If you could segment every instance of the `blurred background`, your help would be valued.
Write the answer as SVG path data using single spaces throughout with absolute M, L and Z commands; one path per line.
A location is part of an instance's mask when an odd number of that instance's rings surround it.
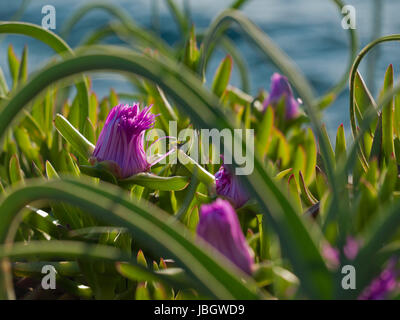
M 336 6 L 329 0 L 250 0 L 241 10 L 265 32 L 295 61 L 314 87 L 316 92 L 321 95 L 340 79 L 348 63 L 348 35 L 341 25 L 342 18 Z M 357 31 L 360 42 L 360 49 L 373 39 L 381 35 L 400 33 L 400 20 L 398 16 L 400 9 L 400 0 L 352 0 L 345 3 L 355 6 L 357 14 Z M 164 0 L 114 0 L 109 2 L 124 8 L 140 26 L 148 28 L 159 34 L 170 44 L 180 40 L 178 28 L 166 5 Z M 1 0 L 0 5 L 0 20 L 17 20 L 34 23 L 40 25 L 43 17 L 41 10 L 44 5 L 53 5 L 56 9 L 56 33 L 60 32 L 64 22 L 77 9 L 91 1 L 67 0 L 21 0 L 7 1 Z M 395 70 L 395 78 L 400 71 L 400 46 L 397 42 L 380 45 L 361 66 L 361 72 L 371 91 L 377 96 L 382 83 L 384 72 L 388 64 L 392 63 Z M 228 34 L 240 49 L 248 65 L 251 82 L 251 93 L 255 94 L 262 88 L 268 89 L 271 75 L 276 70 L 252 47 L 233 28 Z M 53 51 L 41 43 L 23 36 L 0 37 L 0 64 L 5 73 L 7 80 L 11 83 L 7 62 L 7 45 L 12 43 L 16 52 L 20 55 L 24 45 L 28 44 L 30 72 L 42 67 L 47 59 L 54 55 Z M 188 11 L 197 31 L 204 30 L 217 15 L 222 10 L 230 5 L 233 0 L 175 0 Z M 103 26 L 113 18 L 100 9 L 91 12 L 75 25 L 69 37 L 65 39 L 70 46 L 75 47 L 89 35 L 91 31 Z M 325 121 L 331 136 L 334 136 L 337 128 L 342 122 L 346 126 L 346 134 L 350 134 L 347 89 L 325 113 Z M 122 77 L 107 73 L 94 75 L 93 87 L 100 98 L 108 92 L 111 86 L 119 92 L 129 92 L 133 89 Z M 210 73 L 214 73 L 215 69 L 225 54 L 220 51 L 213 58 L 208 69 Z M 233 85 L 240 85 L 238 74 L 234 69 Z M 106 43 L 120 44 L 117 38 L 107 38 Z

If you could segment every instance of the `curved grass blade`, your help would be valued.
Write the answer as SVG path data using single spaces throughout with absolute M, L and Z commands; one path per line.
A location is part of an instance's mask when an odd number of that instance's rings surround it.
M 356 31 L 357 30 L 349 28 L 349 35 L 350 44 L 349 48 L 350 52 L 349 62 L 343 75 L 338 82 L 321 97 L 318 98 L 317 106 L 321 109 L 325 108 L 333 102 L 340 93 L 345 88 L 352 64 L 357 54 L 358 46 L 358 39 Z M 214 35 L 218 38 L 222 36 L 228 28 L 230 24 L 220 24 L 219 22 L 225 18 L 236 21 L 247 36 L 253 37 L 254 33 L 252 34 L 242 22 L 236 19 L 240 14 L 234 10 L 226 10 L 217 17 L 210 27 L 207 33 L 209 35 Z M 209 47 L 212 52 L 215 46 L 210 43 L 205 42 L 202 60 L 199 67 L 199 73 L 205 73 L 205 68 L 210 56 Z M 344 6 L 343 0 L 331 0 L 338 8 L 340 12 Z M 269 42 L 270 40 L 266 38 L 265 43 Z M 274 57 L 268 56 L 273 60 Z M 255 41 L 254 38 L 249 40 Z M 237 2 L 241 4 L 241 1 Z
M 0 241 L 4 242 L 8 233 L 8 226 L 19 211 L 30 202 L 42 199 L 67 202 L 80 207 L 98 219 L 127 229 L 143 247 L 160 256 L 171 258 L 186 271 L 191 278 L 196 281 L 199 290 L 217 298 L 234 299 L 254 299 L 258 297 L 255 290 L 255 285 L 220 254 L 216 254 L 217 260 L 208 255 L 205 250 L 208 246 L 202 247 L 195 243 L 193 237 L 185 232 L 185 228 L 173 220 L 168 219 L 169 216 L 164 213 L 157 207 L 130 199 L 129 195 L 123 192 L 115 186 L 101 183 L 97 185 L 70 178 L 67 179 L 35 182 L 31 181 L 30 185 L 24 188 L 15 189 L 0 203 Z M 246 284 L 241 280 L 247 279 Z
M 72 55 L 74 54 L 72 50 L 63 39 L 54 33 L 39 26 L 30 23 L 20 22 L 0 22 L 0 33 L 11 34 L 20 34 L 34 38 L 46 44 L 59 54 L 63 56 Z M 82 75 L 82 81 L 77 82 L 76 85 L 77 92 L 81 106 L 80 111 L 80 130 L 83 130 L 85 121 L 88 116 L 89 96 L 87 83 Z
M 7 245 L 0 246 L 0 261 L 4 263 L 4 258 L 15 259 L 21 259 L 25 260 L 31 258 L 35 259 L 40 258 L 45 260 L 51 258 L 75 259 L 79 258 L 85 260 L 92 260 L 94 259 L 113 262 L 126 261 L 133 265 L 137 265 L 137 268 L 142 268 L 137 263 L 121 250 L 110 246 L 88 244 L 84 242 L 72 241 L 65 241 L 53 240 L 51 241 L 30 241 L 28 246 L 22 242 L 15 243 L 11 248 Z M 2 283 L 3 277 L 8 277 L 5 272 L 0 275 L 0 299 L 15 299 L 12 282 Z
M 159 281 L 178 288 L 193 287 L 193 283 L 191 283 L 182 269 L 172 268 L 153 272 L 153 271 L 144 267 L 118 249 L 110 246 L 87 244 L 83 242 L 73 241 L 61 241 L 57 240 L 52 242 L 44 241 L 31 241 L 29 247 L 20 243 L 15 243 L 12 252 L 7 252 L 5 248 L 0 247 L 0 258 L 6 257 L 16 259 L 22 258 L 39 257 L 42 259 L 66 256 L 72 259 L 98 259 L 104 261 L 116 262 L 116 269 L 123 275 L 132 280 L 153 281 Z M 33 274 L 42 275 L 41 270 L 44 265 L 49 264 L 53 265 L 57 271 L 57 274 L 65 276 L 76 276 L 80 272 L 78 264 L 74 261 L 64 261 L 60 262 L 50 261 L 43 261 L 41 262 L 24 263 L 19 262 L 13 265 L 13 269 L 21 276 L 29 276 Z
M 351 72 L 352 65 L 357 55 L 358 47 L 358 38 L 357 34 L 356 29 L 349 28 L 348 31 L 350 45 L 349 48 L 349 57 L 348 64 L 343 75 L 340 79 L 337 84 L 336 84 L 331 88 L 327 90 L 327 92 L 322 97 L 318 98 L 320 108 L 324 108 L 333 102 L 336 98 L 343 90 L 346 86 L 350 72 Z M 342 8 L 346 5 L 342 0 L 332 0 L 338 8 L 340 13 L 342 12 Z M 324 103 L 324 101 L 329 101 L 329 104 Z
M 60 33 L 65 39 L 69 35 L 74 25 L 75 25 L 89 12 L 97 9 L 104 10 L 119 20 L 124 28 L 117 27 L 117 25 L 113 25 L 112 30 L 119 32 L 124 33 L 130 37 L 134 37 L 146 45 L 155 48 L 164 54 L 170 55 L 171 51 L 168 45 L 160 38 L 154 35 L 150 32 L 136 25 L 132 18 L 122 9 L 105 1 L 94 1 L 83 6 L 74 12 L 74 15 L 68 18 L 68 20 L 64 22 L 63 27 Z
M 181 36 L 184 37 L 188 34 L 189 30 L 189 26 L 190 24 L 189 20 L 187 16 L 185 16 L 184 12 L 180 10 L 174 0 L 165 0 L 169 10 L 175 21 L 180 31 Z

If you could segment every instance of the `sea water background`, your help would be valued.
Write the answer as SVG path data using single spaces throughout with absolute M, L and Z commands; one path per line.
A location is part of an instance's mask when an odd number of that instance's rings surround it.
M 341 16 L 331 0 L 250 0 L 241 10 L 274 40 L 296 63 L 314 87 L 317 94 L 321 95 L 341 77 L 348 62 L 348 36 L 341 26 Z M 114 0 L 109 2 L 124 8 L 140 26 L 152 29 L 152 5 L 158 1 L 160 34 L 168 43 L 172 44 L 179 39 L 178 29 L 165 4 L 165 0 Z M 49 58 L 54 55 L 53 51 L 38 41 L 22 36 L 13 35 L 2 39 L 0 43 L 0 64 L 9 82 L 10 77 L 7 65 L 7 46 L 11 42 L 19 55 L 26 43 L 29 48 L 29 73 L 43 66 Z M 237 32 L 230 33 L 245 58 L 249 68 L 252 93 L 256 93 L 260 88 L 269 88 L 270 77 L 275 70 L 269 62 Z M 41 7 L 51 3 L 56 9 L 56 34 L 60 30 L 64 22 L 76 9 L 91 1 L 67 0 L 32 0 L 20 20 L 33 23 L 40 24 L 42 19 Z M 232 0 L 189 0 L 193 20 L 197 29 L 205 29 L 219 12 L 228 6 Z M 373 21 L 378 12 L 373 12 L 373 0 L 345 0 L 357 9 L 357 30 L 360 40 L 361 47 L 370 42 L 373 28 Z M 74 28 L 67 41 L 72 47 L 77 46 L 82 39 L 95 29 L 106 24 L 112 17 L 100 10 L 95 10 L 84 17 Z M 396 76 L 400 73 L 400 46 L 397 42 L 381 45 L 376 75 L 374 82 L 376 96 L 383 79 L 385 69 L 390 62 L 394 65 Z M 349 133 L 348 90 L 345 90 L 333 105 L 326 111 L 324 120 L 332 137 L 337 127 L 343 122 Z M 130 92 L 133 88 L 120 76 L 109 73 L 94 74 L 93 88 L 101 98 L 113 87 L 119 92 Z M 380 0 L 383 7 L 382 34 L 400 33 L 400 0 Z M 18 9 L 23 0 L 0 0 L 0 20 L 10 20 Z M 208 80 L 223 57 L 224 52 L 217 52 L 209 66 Z M 238 74 L 234 71 L 232 84 L 240 85 Z M 367 62 L 362 62 L 361 71 L 365 76 Z M 177 0 L 178 5 L 184 0 Z M 115 39 L 108 40 L 115 43 Z

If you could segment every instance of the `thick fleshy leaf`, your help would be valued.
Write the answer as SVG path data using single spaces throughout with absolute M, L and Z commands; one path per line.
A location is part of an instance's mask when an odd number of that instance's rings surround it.
M 264 114 L 261 122 L 257 131 L 256 142 L 257 146 L 256 147 L 256 151 L 262 159 L 264 157 L 265 153 L 267 153 L 268 152 L 269 142 L 270 141 L 273 128 L 274 118 L 274 112 L 272 108 L 267 108 Z
M 11 44 L 8 48 L 8 63 L 10 72 L 13 82 L 13 88 L 17 88 L 16 87 L 18 83 L 18 77 L 19 73 L 20 61 L 16 55 L 15 53 L 12 45 Z
M 54 122 L 57 129 L 60 133 L 65 139 L 78 153 L 81 156 L 85 159 L 88 159 L 93 153 L 94 145 L 87 140 L 77 129 L 73 127 L 71 123 L 61 115 L 57 114 Z
M 118 184 L 125 188 L 130 188 L 135 185 L 139 185 L 150 189 L 164 191 L 176 191 L 184 189 L 188 185 L 189 181 L 188 177 L 181 176 L 177 176 L 165 177 L 159 176 L 149 173 L 140 173 L 126 179 L 120 180 L 119 179 Z
M 9 90 L 6 79 L 4 75 L 3 69 L 0 66 L 0 97 L 5 97 L 7 95 Z
M 10 160 L 9 167 L 9 176 L 11 184 L 15 184 L 24 180 L 23 178 L 23 174 L 21 169 L 19 160 L 17 156 L 18 155 L 13 155 Z
M 58 54 L 62 54 L 66 57 L 65 53 L 73 54 L 72 49 L 58 36 L 54 33 L 35 24 L 19 22 L 5 22 L 0 24 L 0 33 L 18 34 L 22 34 L 39 40 L 46 44 L 56 51 Z M 82 77 L 80 81 L 76 83 L 77 95 L 80 105 L 80 128 L 82 131 L 84 122 L 88 114 L 89 98 L 88 93 L 88 89 L 85 77 Z M 11 47 L 9 58 L 10 65 L 12 69 L 13 79 L 17 79 L 19 72 L 19 61 L 16 60 Z M 16 81 L 14 81 L 12 86 L 16 85 Z
M 218 96 L 219 97 L 221 97 L 225 91 L 229 82 L 232 70 L 232 59 L 229 55 L 223 59 L 216 71 L 212 85 L 212 92 Z
M 186 43 L 183 60 L 184 64 L 194 71 L 197 69 L 198 61 L 199 63 L 200 52 L 197 46 L 197 42 L 195 32 L 194 26 L 193 26 L 190 31 L 189 36 Z
M 341 160 L 342 160 L 346 158 L 346 144 L 345 133 L 343 124 L 341 124 L 338 128 L 336 138 L 335 151 L 335 155 L 336 163 L 339 164 Z
M 304 175 L 304 179 L 307 185 L 309 185 L 313 180 L 315 176 L 315 168 L 317 161 L 317 145 L 315 139 L 314 134 L 310 128 L 308 128 L 307 131 L 306 136 L 305 147 L 306 161 Z
M 382 112 L 382 138 L 383 150 L 385 157 L 386 161 L 388 161 L 394 153 L 394 147 L 393 136 L 394 130 L 393 126 L 394 110 L 393 98 L 388 104 L 383 107 Z M 387 70 L 385 75 L 384 86 L 381 92 L 381 96 L 382 96 L 389 91 L 393 89 L 393 67 L 394 66 L 390 65 Z
M 299 187 L 296 181 L 295 177 L 296 176 L 292 174 L 289 178 L 288 183 L 288 192 L 289 198 L 291 198 L 295 208 L 298 214 L 301 214 L 303 210 L 300 196 L 299 191 Z
M 18 82 L 21 83 L 25 83 L 27 79 L 28 73 L 28 60 L 27 62 L 28 51 L 27 46 L 24 46 L 21 59 L 19 68 L 18 73 Z
M 335 154 L 333 150 L 332 145 L 330 141 L 329 136 L 327 132 L 326 127 L 324 124 L 321 129 L 322 133 L 326 140 L 328 144 L 328 149 L 327 156 L 331 159 L 332 163 L 335 163 Z

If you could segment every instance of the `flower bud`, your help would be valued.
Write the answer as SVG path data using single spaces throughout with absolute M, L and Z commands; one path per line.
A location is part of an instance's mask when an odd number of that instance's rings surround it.
M 274 73 L 271 78 L 271 85 L 269 94 L 268 98 L 264 101 L 264 109 L 271 105 L 271 106 L 276 107 L 284 97 L 285 100 L 286 118 L 291 119 L 296 118 L 299 112 L 299 104 L 294 97 L 292 89 L 286 77 L 277 73 Z
M 148 171 L 150 167 L 144 148 L 144 135 L 146 130 L 154 127 L 155 115 L 149 112 L 151 107 L 145 107 L 141 112 L 138 103 L 132 106 L 119 104 L 112 109 L 107 117 L 106 121 L 98 139 L 93 155 L 94 159 L 99 162 L 106 161 L 114 162 L 118 165 L 120 176 L 117 178 L 125 178 L 138 173 Z
M 217 199 L 214 203 L 201 205 L 199 221 L 197 228 L 197 235 L 205 240 L 247 274 L 251 274 L 253 266 L 253 258 L 251 249 L 248 245 L 241 229 L 239 221 L 236 212 L 228 201 L 220 199 Z

